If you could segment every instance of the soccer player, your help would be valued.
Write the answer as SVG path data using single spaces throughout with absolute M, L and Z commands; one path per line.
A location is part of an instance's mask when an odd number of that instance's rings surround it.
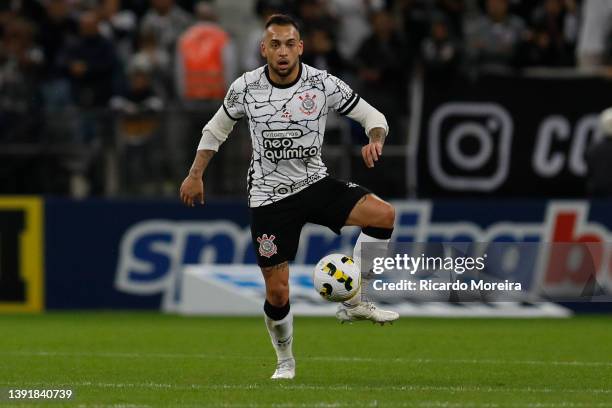
M 328 73 L 300 63 L 303 45 L 296 22 L 290 16 L 277 14 L 268 19 L 261 45 L 261 53 L 268 63 L 264 66 L 246 73 L 232 83 L 220 108 L 204 128 L 193 164 L 180 189 L 181 200 L 188 206 L 204 203 L 203 174 L 215 152 L 227 138 L 237 120 L 246 117 L 249 123 L 253 152 L 247 179 L 253 243 L 266 286 L 265 321 L 277 355 L 277 367 L 271 379 L 290 379 L 295 377 L 295 361 L 292 353 L 293 321 L 289 301 L 289 261 L 294 260 L 302 227 L 308 222 L 326 226 L 338 234 L 344 225 L 354 225 L 362 228 L 352 255 L 357 263 L 361 260 L 361 242 L 387 243 L 392 233 L 395 217 L 394 208 L 361 186 L 330 178 L 320 156 L 328 111 L 334 110 L 357 121 L 365 128 L 370 141 L 362 149 L 363 161 L 371 169 L 380 158 L 388 128 L 385 117 L 361 98 L 344 82 Z M 382 310 L 358 295 L 340 305 L 335 316 L 342 321 L 369 320 L 382 324 L 396 320 L 399 316 L 396 312 Z

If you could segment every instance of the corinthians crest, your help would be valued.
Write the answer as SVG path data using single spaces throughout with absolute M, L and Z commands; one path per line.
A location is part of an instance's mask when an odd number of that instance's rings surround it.
M 276 237 L 273 235 L 268 236 L 267 234 L 262 234 L 262 236 L 257 238 L 257 242 L 259 243 L 259 254 L 264 257 L 269 258 L 273 255 L 277 253 L 277 246 L 273 242 Z
M 312 96 L 308 93 L 304 94 L 306 95 L 301 95 L 297 97 L 302 101 L 300 108 L 300 111 L 305 114 L 309 115 L 315 112 L 317 106 L 315 101 L 316 95 L 312 95 Z

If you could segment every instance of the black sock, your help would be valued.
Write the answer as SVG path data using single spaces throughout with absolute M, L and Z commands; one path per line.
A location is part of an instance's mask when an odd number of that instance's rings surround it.
M 266 298 L 264 305 L 264 311 L 267 316 L 271 319 L 276 321 L 281 320 L 287 316 L 290 310 L 290 304 L 288 300 L 285 306 L 278 307 L 273 305 L 269 303 Z
M 393 232 L 393 228 L 366 227 L 365 227 L 361 229 L 364 234 L 374 238 L 379 239 L 385 240 L 390 238 Z

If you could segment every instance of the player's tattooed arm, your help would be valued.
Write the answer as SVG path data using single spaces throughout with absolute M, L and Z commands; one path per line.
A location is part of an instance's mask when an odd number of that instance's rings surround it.
M 189 171 L 188 176 L 197 179 L 201 180 L 206 169 L 210 161 L 215 153 L 215 151 L 211 150 L 198 150 L 195 157 L 194 161 Z
M 204 189 L 203 176 L 206 169 L 215 152 L 212 150 L 198 150 L 192 165 L 187 176 L 180 187 L 180 197 L 182 202 L 186 205 L 192 207 L 198 202 L 202 205 L 204 204 Z
M 380 127 L 376 127 L 371 129 L 368 135 L 370 140 L 370 143 L 375 143 L 379 142 L 382 146 L 384 143 L 386 136 L 386 132 L 384 128 Z
M 370 130 L 368 134 L 369 139 L 369 143 L 362 148 L 362 157 L 365 163 L 368 168 L 373 168 L 376 161 L 378 161 L 379 157 L 382 156 L 382 150 L 386 136 L 386 130 L 381 127 L 375 127 Z

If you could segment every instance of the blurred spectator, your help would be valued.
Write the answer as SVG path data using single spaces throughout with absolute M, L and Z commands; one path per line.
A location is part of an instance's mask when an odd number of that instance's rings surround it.
M 539 7 L 541 0 L 508 0 L 508 5 L 510 13 L 519 17 L 524 21 L 527 22 L 530 20 L 533 15 L 535 10 Z M 482 2 L 484 0 L 478 0 Z
M 454 79 L 459 67 L 461 53 L 460 46 L 456 39 L 451 36 L 450 28 L 447 20 L 444 15 L 438 14 L 432 18 L 430 35 L 423 40 L 421 47 L 421 58 L 426 74 L 436 81 L 444 81 Z
M 138 42 L 138 51 L 131 57 L 128 65 L 130 66 L 147 64 L 150 68 L 150 73 L 152 86 L 158 94 L 167 100 L 173 93 L 172 87 L 171 64 L 171 56 L 166 50 L 158 46 L 157 37 L 154 32 L 146 31 L 141 31 Z
M 146 61 L 141 59 L 133 61 L 128 67 L 128 88 L 126 92 L 111 99 L 110 105 L 113 110 L 118 113 L 116 117 L 116 132 L 118 137 L 119 159 L 123 177 L 123 190 L 130 193 L 151 193 L 156 191 L 155 184 L 160 182 L 159 175 L 163 168 L 162 151 L 163 147 L 160 140 L 160 124 L 159 113 L 164 107 L 163 101 L 152 86 L 152 73 L 153 67 Z
M 132 12 L 136 17 L 138 22 L 141 20 L 148 10 L 150 4 L 150 0 L 121 0 L 121 10 L 128 10 Z
M 100 21 L 100 31 L 103 36 L 113 42 L 116 48 L 118 57 L 123 61 L 127 62 L 132 51 L 134 39 L 134 33 L 136 29 L 136 16 L 131 10 L 120 10 L 121 0 L 101 0 L 101 4 L 98 8 Z
M 127 69 L 128 81 L 128 89 L 123 94 L 114 96 L 110 101 L 110 105 L 114 110 L 124 114 L 130 115 L 145 112 L 152 112 L 159 111 L 163 108 L 164 102 L 152 85 L 152 77 L 153 67 L 145 60 L 133 60 Z
M 580 24 L 580 20 L 578 2 L 583 0 L 564 0 L 563 3 L 565 15 L 564 22 L 564 35 L 567 41 L 571 43 L 575 48 L 577 44 L 578 40 Z
M 465 0 L 436 0 L 436 8 L 438 13 L 434 13 L 434 16 L 441 12 L 446 18 L 446 22 L 450 37 L 457 39 L 462 39 L 464 34 L 463 24 L 465 9 Z
M 467 37 L 467 50 L 468 58 L 480 68 L 486 70 L 503 70 L 517 66 L 519 62 L 520 48 L 527 34 L 525 23 L 520 17 L 508 13 L 508 0 L 486 0 L 486 14 L 477 18 L 466 33 Z
M 179 39 L 176 54 L 176 79 L 177 93 L 182 100 L 186 101 L 219 100 L 223 98 L 229 85 L 236 77 L 238 68 L 236 58 L 235 48 L 229 36 L 217 22 L 217 17 L 211 6 L 205 2 L 201 2 L 196 5 L 196 15 L 198 22 L 186 31 Z
M 247 71 L 253 70 L 263 65 L 265 62 L 261 56 L 260 45 L 262 38 L 263 27 L 268 18 L 273 14 L 286 12 L 283 0 L 257 0 L 255 4 L 255 13 L 258 18 L 258 26 L 251 31 L 246 39 L 246 43 L 243 48 L 243 68 Z
M 530 40 L 526 49 L 525 62 L 529 65 L 547 66 L 551 67 L 558 66 L 574 66 L 574 51 L 576 39 L 577 16 L 575 14 L 575 7 L 572 9 L 566 9 L 563 0 L 543 0 L 541 6 L 535 10 L 532 20 L 532 31 Z
M 78 35 L 78 22 L 71 12 L 68 0 L 45 0 L 43 4 L 45 5 L 46 14 L 39 26 L 38 41 L 41 45 L 45 55 L 46 64 L 49 70 L 56 66 L 58 53 L 66 44 L 68 40 L 72 40 Z M 55 73 L 48 71 L 47 73 L 50 77 Z
M 582 21 L 579 36 L 577 55 L 579 66 L 584 69 L 596 69 L 606 64 L 607 54 L 607 42 L 612 31 L 612 1 L 608 0 L 584 0 L 582 6 Z
M 88 11 L 81 14 L 79 21 L 79 36 L 74 43 L 68 45 L 62 53 L 59 64 L 70 79 L 74 101 L 79 107 L 95 107 L 106 106 L 113 90 L 113 71 L 116 63 L 114 45 L 100 34 L 98 28 L 98 18 L 96 12 Z
M 403 33 L 407 40 L 411 42 L 412 46 L 415 47 L 421 44 L 422 40 L 428 35 L 430 27 L 430 17 L 431 11 L 430 6 L 430 2 L 426 0 L 397 0 L 399 9 L 398 11 L 402 18 L 403 24 Z
M 389 12 L 383 10 L 372 13 L 371 20 L 374 34 L 363 42 L 357 54 L 358 74 L 361 84 L 360 94 L 369 102 L 386 115 L 390 129 L 394 129 L 398 137 L 388 139 L 390 143 L 402 143 L 401 134 L 402 127 L 400 123 L 401 117 L 406 112 L 407 104 L 407 80 L 410 70 L 411 52 L 397 31 L 394 19 Z
M 612 172 L 612 108 L 608 108 L 600 115 L 600 126 L 604 136 L 602 140 L 592 145 L 587 151 L 585 156 L 588 170 L 587 175 L 587 192 L 590 196 L 603 197 L 612 197 L 612 180 L 610 176 Z
M 37 38 L 45 54 L 44 81 L 42 89 L 44 109 L 60 110 L 71 103 L 70 86 L 65 74 L 59 67 L 61 62 L 57 59 L 69 43 L 73 43 L 78 35 L 79 27 L 78 20 L 72 11 L 72 7 L 68 0 L 44 0 L 45 15 L 39 24 L 39 29 Z
M 4 29 L 8 22 L 15 18 L 17 13 L 12 9 L 10 2 L 4 2 L 0 1 L 0 35 L 3 35 Z
M 177 140 L 174 156 L 176 160 L 173 167 L 176 172 L 189 166 L 192 146 L 201 137 L 202 122 L 213 106 L 218 109 L 218 102 L 223 99 L 230 84 L 237 78 L 237 61 L 234 46 L 228 34 L 217 22 L 217 17 L 211 6 L 205 2 L 199 2 L 196 6 L 197 23 L 186 31 L 178 41 L 175 60 L 175 84 L 178 98 L 182 103 L 182 110 L 179 115 L 180 125 L 174 130 L 183 137 Z
M 171 54 L 172 54 L 177 40 L 182 33 L 192 24 L 192 16 L 175 4 L 174 0 L 151 0 L 151 8 L 144 17 L 141 23 L 141 30 L 149 32 L 157 33 L 159 46 Z
M 342 69 L 343 64 L 335 47 L 335 43 L 338 21 L 331 13 L 326 0 L 297 0 L 296 3 L 297 16 L 300 23 L 302 36 L 305 41 L 304 48 L 305 57 L 305 61 L 310 64 L 321 69 L 327 69 L 330 63 L 334 69 Z
M 9 7 L 13 9 L 20 17 L 25 19 L 33 23 L 36 23 L 40 21 L 44 18 L 45 12 L 44 7 L 41 0 L 5 0 L 1 3 L 8 3 Z
M 109 123 L 105 109 L 113 92 L 114 82 L 114 72 L 116 68 L 116 58 L 113 44 L 99 33 L 98 26 L 98 15 L 93 11 L 86 11 L 79 16 L 79 37 L 73 42 L 67 45 L 58 58 L 58 64 L 69 80 L 73 103 L 80 108 L 78 116 L 74 117 L 73 130 L 70 134 L 74 142 L 88 146 L 90 155 L 77 157 L 64 163 L 73 175 L 73 192 L 80 191 L 77 195 L 82 196 L 90 193 L 99 194 L 104 190 L 104 184 L 103 161 L 99 160 L 99 155 L 110 134 Z
M 340 75 L 346 67 L 345 61 L 340 55 L 332 38 L 328 31 L 319 27 L 311 27 L 308 31 L 304 39 L 304 52 L 301 58 L 303 62 L 319 69 L 326 70 L 335 75 Z
M 23 19 L 17 18 L 5 24 L 0 47 L 0 140 L 5 141 L 11 140 L 23 142 L 25 138 L 37 135 L 31 131 L 37 116 L 33 113 L 38 106 L 38 81 L 41 68 L 44 61 L 43 51 L 33 43 L 34 33 L 34 25 Z
M 305 31 L 312 27 L 319 27 L 319 28 L 327 31 L 333 37 L 335 36 L 337 24 L 337 20 L 332 16 L 325 0 L 297 0 L 297 15 L 299 19 L 302 30 Z
M 371 33 L 371 28 L 368 19 L 368 15 L 370 11 L 370 0 L 330 0 L 330 10 L 338 17 L 337 38 L 336 42 L 339 54 L 347 61 L 354 57 L 360 45 Z

